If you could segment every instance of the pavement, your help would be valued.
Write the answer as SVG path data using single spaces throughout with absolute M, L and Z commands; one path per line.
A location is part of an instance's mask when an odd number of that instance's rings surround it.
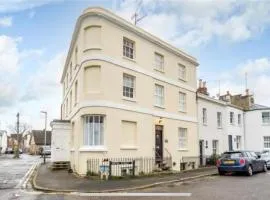
M 92 180 L 88 178 L 81 178 L 69 173 L 64 170 L 58 170 L 53 171 L 48 169 L 48 165 L 40 165 L 35 176 L 33 180 L 33 185 L 35 189 L 44 191 L 49 192 L 79 192 L 83 193 L 96 192 L 116 192 L 133 190 L 156 186 L 161 184 L 177 182 L 217 174 L 217 169 L 214 167 L 198 169 L 198 170 L 187 171 L 184 173 L 179 173 L 171 174 L 148 177 L 143 177 L 130 179 L 112 180 L 107 181 L 103 180 Z

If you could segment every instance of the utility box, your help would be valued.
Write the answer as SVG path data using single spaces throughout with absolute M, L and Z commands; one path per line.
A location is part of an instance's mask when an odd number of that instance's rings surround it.
M 70 140 L 72 128 L 71 129 L 71 124 L 69 120 L 53 120 L 51 123 L 52 130 L 51 143 L 51 162 L 57 162 L 70 161 Z

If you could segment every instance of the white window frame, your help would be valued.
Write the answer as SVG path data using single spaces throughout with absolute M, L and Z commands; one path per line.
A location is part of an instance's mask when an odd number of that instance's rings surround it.
M 242 115 L 240 114 L 237 115 L 238 125 L 240 126 L 242 123 Z
M 70 77 L 69 78 L 71 83 L 72 79 L 72 69 L 73 71 L 72 65 L 72 61 L 70 64 L 70 70 L 69 68 L 70 73 Z
M 262 116 L 261 114 L 262 118 L 262 124 L 270 125 L 270 111 L 268 112 L 262 112 Z M 268 116 L 264 116 L 264 114 L 268 114 Z
M 75 86 L 74 93 L 75 93 L 74 96 L 74 104 L 75 106 L 78 102 L 78 80 L 77 82 L 76 80 L 75 84 L 74 88 Z
M 241 142 L 242 137 L 238 135 L 236 137 L 236 148 L 237 150 L 241 150 L 241 145 L 242 147 Z
M 263 136 L 264 148 L 265 149 L 270 149 L 270 136 Z
M 234 125 L 235 123 L 235 119 L 234 112 L 230 112 L 229 115 L 230 119 L 229 120 L 231 121 L 229 121 L 231 125 Z
M 105 116 L 103 115 L 87 115 L 83 116 L 83 128 L 84 126 L 83 133 L 83 145 L 93 147 L 104 146 L 104 135 L 105 129 L 104 131 L 105 123 Z
M 123 92 L 122 94 L 124 98 L 128 98 L 133 99 L 135 98 L 136 90 L 135 91 L 136 87 L 135 88 L 136 81 L 136 77 L 128 74 L 123 74 Z
M 212 140 L 212 149 L 213 155 L 217 155 L 218 153 L 218 140 Z
M 69 112 L 73 111 L 72 110 L 73 105 L 72 104 L 72 91 L 71 89 L 70 93 L 69 97 L 70 96 L 69 100 L 70 98 L 70 106 L 69 104 L 70 109 Z
M 207 125 L 207 110 L 208 109 L 204 108 L 202 110 L 202 119 L 203 125 Z
M 179 93 L 179 111 L 184 112 L 186 112 L 186 106 L 187 108 L 186 104 L 187 100 L 186 102 L 186 93 L 180 92 Z
M 162 107 L 164 107 L 164 86 L 157 84 L 155 84 L 155 106 Z
M 182 65 L 183 64 L 178 64 L 178 78 L 181 80 L 186 81 L 186 66 Z
M 188 148 L 188 133 L 187 128 L 179 127 L 178 130 L 178 149 L 181 150 L 187 150 Z
M 159 71 L 164 72 L 164 56 L 162 54 L 155 52 L 155 70 Z
M 222 128 L 222 112 L 217 112 L 217 126 L 218 128 Z
M 125 37 L 123 39 L 123 56 L 129 59 L 130 59 L 134 60 L 135 58 L 135 43 L 134 41 L 129 39 Z

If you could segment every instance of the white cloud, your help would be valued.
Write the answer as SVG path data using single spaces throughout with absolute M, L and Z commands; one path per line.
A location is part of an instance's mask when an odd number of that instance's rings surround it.
M 32 10 L 33 11 L 29 12 L 28 16 L 31 20 L 36 14 L 36 12 Z
M 30 9 L 32 9 L 36 7 L 42 6 L 49 3 L 53 3 L 61 1 L 64 1 L 62 0 L 0 0 L 0 13 L 15 12 Z
M 255 103 L 262 104 L 267 105 L 265 106 L 270 106 L 270 90 L 266 87 L 270 85 L 270 58 L 259 58 L 255 60 L 248 60 L 236 66 L 234 70 L 230 72 L 224 71 L 217 72 L 211 75 L 207 75 L 205 80 L 207 83 L 211 96 L 214 96 L 219 93 L 219 88 L 221 92 L 221 95 L 226 93 L 226 91 L 230 91 L 230 93 L 235 94 L 244 94 L 245 90 L 245 74 L 247 71 L 247 86 L 254 95 L 255 99 Z M 218 80 L 220 80 L 220 89 L 219 87 Z
M 0 28 L 1 26 L 4 27 L 8 27 L 12 26 L 12 17 L 4 17 L 0 18 Z
M 158 0 L 154 1 L 143 1 L 142 6 L 142 15 L 147 12 L 147 17 L 137 24 L 150 32 L 175 44 L 181 47 L 199 46 L 207 43 L 216 37 L 232 42 L 239 42 L 247 40 L 259 34 L 270 25 L 270 1 L 255 1 L 233 0 L 218 0 L 214 1 L 206 0 L 194 0 L 190 1 L 176 0 L 171 0 L 167 1 L 163 0 Z M 137 1 L 122 1 L 116 12 L 129 21 L 136 9 Z

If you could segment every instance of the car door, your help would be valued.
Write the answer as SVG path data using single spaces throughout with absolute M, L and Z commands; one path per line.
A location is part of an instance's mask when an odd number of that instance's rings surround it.
M 249 161 L 252 166 L 253 170 L 254 171 L 258 171 L 259 169 L 258 168 L 259 166 L 256 154 L 254 153 L 253 155 L 252 152 L 246 152 L 249 158 Z

